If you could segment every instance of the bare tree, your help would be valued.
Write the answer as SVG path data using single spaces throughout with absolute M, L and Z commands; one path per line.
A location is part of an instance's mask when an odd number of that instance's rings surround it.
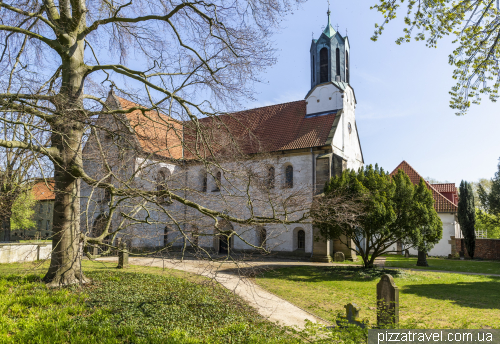
M 59 1 L 47 0 L 28 2 L 14 0 L 9 3 L 0 2 L 0 40 L 3 47 L 0 57 L 2 76 L 10 75 L 9 80 L 1 79 L 0 111 L 11 113 L 23 112 L 44 122 L 36 127 L 51 138 L 47 144 L 36 141 L 32 134 L 33 127 L 20 122 L 25 131 L 23 137 L 0 140 L 0 146 L 15 150 L 30 151 L 48 158 L 54 165 L 55 192 L 53 250 L 50 267 L 44 279 L 51 286 L 86 282 L 80 264 L 82 246 L 88 243 L 112 244 L 119 233 L 130 233 L 140 225 L 173 225 L 182 235 L 185 244 L 194 238 L 186 222 L 210 219 L 216 235 L 225 235 L 229 240 L 238 233 L 220 222 L 250 226 L 270 223 L 283 226 L 304 220 L 308 215 L 297 209 L 307 207 L 305 201 L 294 201 L 296 189 L 274 194 L 257 187 L 259 171 L 245 164 L 249 157 L 260 162 L 266 147 L 258 147 L 259 138 L 246 129 L 242 119 L 228 115 L 220 120 L 220 114 L 232 111 L 242 99 L 252 96 L 251 85 L 258 80 L 257 73 L 274 63 L 273 51 L 268 39 L 278 24 L 280 18 L 301 0 L 255 1 L 242 0 L 194 1 L 155 1 L 141 0 L 126 2 L 92 0 Z M 191 187 L 190 166 L 198 166 L 217 187 L 210 195 L 217 196 L 215 201 L 200 202 L 198 185 Z M 86 188 L 81 210 L 80 187 Z M 108 85 L 114 86 L 119 97 L 113 92 L 108 95 Z M 95 222 L 95 213 L 102 210 L 100 220 Z

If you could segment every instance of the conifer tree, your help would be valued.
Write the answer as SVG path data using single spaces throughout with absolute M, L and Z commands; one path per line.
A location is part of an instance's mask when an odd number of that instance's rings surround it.
M 458 219 L 464 238 L 465 246 L 470 257 L 473 258 L 475 249 L 475 241 L 476 237 L 475 232 L 475 210 L 474 197 L 471 185 L 467 182 L 462 180 L 459 190 L 460 190 L 460 197 L 458 205 Z

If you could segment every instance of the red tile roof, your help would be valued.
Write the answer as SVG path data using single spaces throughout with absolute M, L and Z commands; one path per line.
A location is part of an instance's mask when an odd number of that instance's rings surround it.
M 52 180 L 43 180 L 35 183 L 32 189 L 36 200 L 38 201 L 51 200 L 55 200 L 54 185 L 54 181 Z
M 441 193 L 445 192 L 449 192 L 458 193 L 457 189 L 454 183 L 441 183 L 439 184 L 431 184 L 437 191 Z
M 442 194 L 432 185 L 429 182 L 425 181 L 427 188 L 431 190 L 435 202 L 434 206 L 437 212 L 451 212 L 453 213 L 458 211 L 458 207 L 452 202 L 448 199 Z M 396 175 L 397 171 L 401 169 L 408 175 L 413 184 L 418 184 L 422 178 L 419 173 L 405 161 L 404 161 L 398 165 L 391 174 L 391 176 Z
M 199 118 L 200 129 L 195 130 L 193 122 L 179 122 L 168 116 L 151 111 L 145 113 L 151 118 L 146 118 L 139 109 L 126 115 L 136 133 L 142 148 L 148 152 L 154 152 L 161 155 L 178 159 L 183 156 L 180 138 L 184 136 L 185 144 L 184 158 L 188 159 L 194 157 L 189 151 L 205 152 L 209 150 L 204 148 L 207 142 L 198 138 L 202 130 L 205 140 L 209 138 L 212 151 L 225 151 L 231 146 L 237 146 L 240 151 L 247 154 L 316 147 L 327 144 L 328 138 L 336 116 L 335 111 L 319 116 L 306 117 L 306 101 L 299 101 L 269 106 L 213 117 Z M 139 105 L 116 96 L 121 108 L 125 109 Z M 165 136 L 168 135 L 168 150 L 165 143 Z M 172 127 L 171 133 L 167 134 L 167 128 Z
M 143 151 L 170 158 L 178 159 L 182 158 L 182 147 L 181 143 L 182 133 L 182 124 L 168 116 L 154 111 L 147 111 L 143 114 L 140 110 L 135 110 L 125 115 L 134 131 Z M 134 107 L 139 107 L 141 106 L 120 97 L 114 96 L 122 109 L 128 109 Z

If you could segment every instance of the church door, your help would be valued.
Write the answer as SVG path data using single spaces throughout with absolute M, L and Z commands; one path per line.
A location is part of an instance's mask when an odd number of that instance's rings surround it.
M 221 235 L 219 239 L 219 253 L 223 254 L 227 254 L 229 252 L 230 246 L 230 241 L 227 236 Z

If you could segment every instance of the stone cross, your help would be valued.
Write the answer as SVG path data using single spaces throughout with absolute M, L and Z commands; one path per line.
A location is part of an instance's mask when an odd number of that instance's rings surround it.
M 128 268 L 129 264 L 129 252 L 128 254 L 127 246 L 125 242 L 120 242 L 118 246 L 119 247 L 118 256 L 118 264 L 117 268 Z
M 345 257 L 344 253 L 340 252 L 336 252 L 334 255 L 334 261 L 337 262 L 343 262 L 345 261 Z
M 362 328 L 366 327 L 367 323 L 362 321 L 359 321 L 359 314 L 360 308 L 354 303 L 350 303 L 344 306 L 345 310 L 346 308 L 346 313 L 345 320 L 337 320 L 337 325 L 342 328 L 346 327 L 346 320 L 348 324 L 353 324 L 358 326 Z
M 388 274 L 384 274 L 377 285 L 377 323 L 378 327 L 396 326 L 399 322 L 399 292 L 398 288 L 395 284 L 392 276 Z
M 350 303 L 344 306 L 344 307 L 346 310 L 346 316 L 347 320 L 351 323 L 356 319 L 359 318 L 359 313 L 360 309 L 357 305 L 353 303 Z

